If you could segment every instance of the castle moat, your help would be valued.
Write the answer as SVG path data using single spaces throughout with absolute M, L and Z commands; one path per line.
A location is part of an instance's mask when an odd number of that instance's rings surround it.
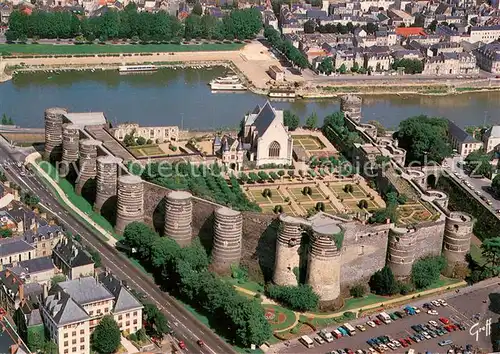
M 205 69 L 162 69 L 155 73 L 145 74 L 121 75 L 116 71 L 74 72 L 53 73 L 49 72 L 26 73 L 17 75 L 13 80 L 0 84 L 0 113 L 5 113 L 13 118 L 16 124 L 25 127 L 43 127 L 43 116 L 39 113 L 48 107 L 60 106 L 75 111 L 103 111 L 113 124 L 137 120 L 142 126 L 177 125 L 181 128 L 193 130 L 203 130 L 220 128 L 237 127 L 241 118 L 257 104 L 263 104 L 267 98 L 249 92 L 233 93 L 222 92 L 212 93 L 208 85 L 211 80 L 227 73 L 227 69 L 220 67 Z M 371 96 L 363 98 L 363 121 L 378 120 L 387 127 L 394 128 L 404 119 L 410 116 L 422 114 L 440 116 L 452 119 L 460 126 L 487 124 L 500 124 L 500 117 L 496 114 L 500 109 L 500 92 L 483 92 L 448 96 Z M 317 112 L 319 119 L 339 109 L 339 99 L 298 100 L 292 101 L 273 101 L 273 106 L 279 109 L 291 109 L 301 117 L 303 121 L 313 112 Z

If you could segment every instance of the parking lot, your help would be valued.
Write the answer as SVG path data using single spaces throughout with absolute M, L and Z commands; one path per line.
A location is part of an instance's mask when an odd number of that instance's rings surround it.
M 329 353 L 329 351 L 349 348 L 354 352 L 359 349 L 367 351 L 370 346 L 367 342 L 371 338 L 388 335 L 396 340 L 412 336 L 416 333 L 410 326 L 422 324 L 428 324 L 428 320 L 433 320 L 442 325 L 438 319 L 442 317 L 449 319 L 453 323 L 461 323 L 466 329 L 449 332 L 444 335 L 417 343 L 413 342 L 411 346 L 407 348 L 400 347 L 387 352 L 404 353 L 411 348 L 418 352 L 445 353 L 452 347 L 449 345 L 442 347 L 437 343 L 449 339 L 453 341 L 453 345 L 465 347 L 468 343 L 476 348 L 480 348 L 488 352 L 492 350 L 491 339 L 484 330 L 479 333 L 477 343 L 476 336 L 470 334 L 470 327 L 478 322 L 481 328 L 485 326 L 487 320 L 492 318 L 494 327 L 500 313 L 500 309 L 493 313 L 490 298 L 500 299 L 500 286 L 495 283 L 478 289 L 470 288 L 464 288 L 458 293 L 453 292 L 442 296 L 448 304 L 447 306 L 433 307 L 439 315 L 428 315 L 421 306 L 432 299 L 421 300 L 410 305 L 422 308 L 421 313 L 399 319 L 387 325 L 382 324 L 372 328 L 366 325 L 367 320 L 375 319 L 375 315 L 368 318 L 361 318 L 351 322 L 352 325 L 363 324 L 366 329 L 363 333 L 358 330 L 355 336 L 338 338 L 330 343 L 319 344 L 315 342 L 314 348 L 308 349 L 297 340 L 291 341 L 288 345 L 279 349 L 279 353 Z M 403 306 L 386 311 L 387 312 L 402 311 Z M 308 335 L 313 339 L 317 334 Z M 478 319 L 474 319 L 474 315 L 479 315 Z M 332 331 L 335 328 L 327 328 Z

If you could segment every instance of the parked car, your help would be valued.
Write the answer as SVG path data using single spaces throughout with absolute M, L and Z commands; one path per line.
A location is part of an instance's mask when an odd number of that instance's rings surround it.
M 437 301 L 443 306 L 447 306 L 449 304 L 443 299 L 438 299 Z
M 409 346 L 407 343 L 405 339 L 401 339 L 400 338 L 399 343 L 405 348 Z
M 444 346 L 453 344 L 453 341 L 450 339 L 446 339 L 448 340 L 444 340 L 438 343 L 440 346 Z
M 373 328 L 377 326 L 376 325 L 374 321 L 369 321 L 365 323 L 367 324 L 367 325 Z
M 439 326 L 437 322 L 433 320 L 429 320 L 429 322 L 428 320 L 429 324 L 435 327 L 438 327 Z
M 433 300 L 431 301 L 432 305 L 434 305 L 435 307 L 439 307 L 441 306 L 440 302 L 436 301 L 438 300 Z
M 435 310 L 430 310 L 426 312 L 430 315 L 436 315 L 437 317 L 438 313 L 436 310 Z
M 438 319 L 440 320 L 439 321 L 446 325 L 450 324 L 450 323 L 449 319 L 445 318 L 446 317 L 442 317 Z
M 433 308 L 432 304 L 428 303 L 424 303 L 423 306 L 423 307 L 429 310 Z
M 374 323 L 379 326 L 382 324 L 382 321 L 377 318 L 373 320 Z
M 359 324 L 360 325 L 356 325 L 356 328 L 361 332 L 367 331 L 366 330 L 366 329 L 363 325 Z
M 321 345 L 325 343 L 325 341 L 323 340 L 324 339 L 318 336 L 315 336 L 314 339 L 317 343 Z
M 419 314 L 421 312 L 420 308 L 413 306 L 413 310 L 414 309 L 416 314 Z
M 459 329 L 463 331 L 466 330 L 465 326 L 461 323 L 457 323 L 456 325 Z

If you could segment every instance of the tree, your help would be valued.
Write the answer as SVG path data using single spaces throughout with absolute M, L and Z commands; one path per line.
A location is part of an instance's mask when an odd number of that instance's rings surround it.
M 7 181 L 7 177 L 6 177 L 4 172 L 2 171 L 0 171 L 0 182 L 5 182 Z
M 375 294 L 382 295 L 393 295 L 399 292 L 399 288 L 396 280 L 391 269 L 387 266 L 378 271 L 374 273 L 371 277 L 369 281 L 369 285 L 371 289 Z
M 92 334 L 91 339 L 91 344 L 93 349 L 99 353 L 106 354 L 110 354 L 115 352 L 118 348 L 120 346 L 121 336 L 120 330 L 118 325 L 111 315 L 105 315 L 101 320 L 97 326 Z
M 139 145 L 145 145 L 147 141 L 144 137 L 139 136 L 136 140 L 136 144 Z
M 27 205 L 31 207 L 33 207 L 37 206 L 40 201 L 39 197 L 36 195 L 30 192 L 26 192 L 28 193 L 24 193 L 22 197 L 22 202 Z
M 17 332 L 21 338 L 24 342 L 27 342 L 28 334 L 28 330 L 26 320 L 23 312 L 20 306 L 15 311 L 13 317 L 14 322 L 17 328 Z
M 39 324 L 41 325 L 32 326 L 28 328 L 27 337 L 27 341 L 26 343 L 32 352 L 36 352 L 42 349 L 44 345 L 45 341 L 45 330 L 43 324 Z
M 491 184 L 491 188 L 493 192 L 496 196 L 500 196 L 500 174 L 497 174 L 493 179 Z
M 51 279 L 51 287 L 52 287 L 61 282 L 66 281 L 66 276 L 62 274 L 60 274 L 53 276 Z
M 12 230 L 7 228 L 5 229 L 0 229 L 0 238 L 8 238 L 12 236 L 13 234 Z
M 297 286 L 288 286 L 268 285 L 266 289 L 266 295 L 271 298 L 279 302 L 293 310 L 298 311 L 307 311 L 316 309 L 319 301 L 319 296 L 315 293 L 310 285 L 301 284 Z
M 136 145 L 136 141 L 134 137 L 134 133 L 130 133 L 132 134 L 126 134 L 124 137 L 123 141 L 124 145 L 128 147 L 130 146 L 134 146 Z
M 86 250 L 90 255 L 94 263 L 94 266 L 97 268 L 101 267 L 102 263 L 100 253 L 95 249 L 91 247 L 86 247 Z
M 423 69 L 423 63 L 421 60 L 417 59 L 402 59 L 398 60 L 395 60 L 392 65 L 393 70 L 398 70 L 398 68 L 404 68 L 404 73 L 407 74 L 415 74 L 422 73 Z
M 365 295 L 367 290 L 365 285 L 363 284 L 358 284 L 353 286 L 349 289 L 349 291 L 351 296 L 356 298 L 360 298 L 364 296 Z
M 312 18 L 304 23 L 304 33 L 306 33 L 310 34 L 315 32 L 317 24 L 316 23 Z
M 493 172 L 493 167 L 489 161 L 493 158 L 492 154 L 485 153 L 483 149 L 479 149 L 470 153 L 465 159 L 466 162 L 471 172 L 470 175 L 473 177 L 477 176 L 481 176 L 490 177 Z
M 370 120 L 369 122 L 368 120 L 368 124 L 370 124 L 376 127 L 377 131 L 377 135 L 378 137 L 385 136 L 386 134 L 386 130 L 384 126 L 378 121 L 374 120 Z
M 437 24 L 437 20 L 433 20 L 428 27 L 428 28 L 431 32 L 435 32 L 436 30 Z
M 358 204 L 359 208 L 363 209 L 367 209 L 369 205 L 368 204 L 367 200 L 363 200 L 365 199 L 361 200 L 360 200 Z
M 198 2 L 196 2 L 193 7 L 192 12 L 194 14 L 200 16 L 203 14 L 203 9 L 200 3 Z
M 306 119 L 306 128 L 310 129 L 314 129 L 317 127 L 318 121 L 318 117 L 315 111 Z
M 451 155 L 452 149 L 449 143 L 447 135 L 448 127 L 448 123 L 446 119 L 435 117 L 430 117 L 423 115 L 408 118 L 400 123 L 399 128 L 395 135 L 399 142 L 399 146 L 407 151 L 407 157 L 406 162 L 409 163 L 419 162 L 423 164 L 431 164 L 435 162 L 440 163 L 446 157 Z
M 54 341 L 50 340 L 51 341 L 46 341 L 43 345 L 41 351 L 44 354 L 58 354 L 58 347 L 56 343 Z
M 356 73 L 359 71 L 359 64 L 356 62 L 354 62 L 352 67 L 351 68 L 351 72 Z
M 345 74 L 347 71 L 346 65 L 343 63 L 339 68 L 338 70 L 340 74 Z
M 296 130 L 300 123 L 300 118 L 290 110 L 286 110 L 283 113 L 284 126 L 288 127 L 289 131 L 292 131 Z
M 132 222 L 125 227 L 124 233 L 124 237 L 126 244 L 133 248 L 138 255 L 142 259 L 148 259 L 150 255 L 151 248 L 155 240 L 158 236 L 153 230 L 146 225 L 142 223 L 138 222 Z
M 430 286 L 439 280 L 441 272 L 443 271 L 446 266 L 446 259 L 440 255 L 435 257 L 426 257 L 419 260 L 414 263 L 412 267 L 411 278 L 413 283 L 417 289 L 421 289 L 426 288 Z
M 484 240 L 481 246 L 482 255 L 485 260 L 484 268 L 494 276 L 498 276 L 500 272 L 500 237 L 497 237 Z
M 322 60 L 318 66 L 318 71 L 326 75 L 330 75 L 334 72 L 334 68 L 333 61 L 331 57 L 327 57 L 323 59 Z

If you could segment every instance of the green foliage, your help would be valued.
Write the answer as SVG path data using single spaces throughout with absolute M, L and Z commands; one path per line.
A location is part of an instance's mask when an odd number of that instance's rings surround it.
M 325 206 L 324 202 L 320 202 L 322 201 L 318 202 L 317 201 L 315 208 L 317 211 L 321 211 L 324 212 L 325 210 Z
M 358 72 L 360 68 L 358 63 L 356 62 L 354 62 L 352 67 L 351 68 L 351 72 L 356 73 Z
M 406 163 L 417 162 L 428 164 L 434 162 L 441 163 L 444 158 L 451 155 L 452 150 L 447 138 L 448 124 L 446 119 L 434 117 L 430 117 L 423 115 L 408 118 L 400 123 L 398 132 L 395 134 L 399 142 L 399 146 L 407 151 Z
M 42 348 L 41 351 L 44 354 L 58 354 L 58 348 L 57 344 L 54 341 L 50 340 L 52 341 L 47 341 L 44 343 Z
M 485 153 L 483 149 L 480 149 L 470 153 L 465 159 L 467 164 L 467 168 L 471 170 L 471 176 L 484 176 L 490 178 L 492 174 L 494 169 L 490 162 L 493 157 L 491 153 Z
M 398 284 L 395 278 L 391 269 L 387 266 L 378 271 L 373 274 L 369 280 L 369 284 L 371 291 L 378 295 L 393 295 L 399 292 Z
M 412 284 L 408 283 L 406 283 L 400 282 L 398 286 L 399 286 L 399 288 L 401 295 L 407 295 L 413 291 L 414 291 L 414 288 Z
M 45 330 L 43 324 L 35 326 L 32 326 L 28 328 L 27 337 L 27 341 L 26 343 L 32 352 L 36 352 L 42 349 L 44 345 L 45 341 Z
M 390 163 L 391 159 L 389 156 L 377 155 L 375 159 L 376 164 L 383 166 Z
M 412 269 L 412 281 L 416 288 L 419 289 L 427 288 L 439 280 L 440 275 L 446 266 L 446 259 L 442 256 L 437 256 L 433 257 L 427 257 L 420 259 L 413 264 Z
M 359 208 L 363 209 L 367 209 L 369 205 L 368 206 L 368 201 L 364 199 L 360 200 L 358 204 Z
M 101 320 L 97 326 L 92 334 L 91 339 L 91 344 L 93 349 L 99 353 L 105 354 L 109 354 L 113 353 L 117 350 L 120 345 L 121 335 L 119 327 L 112 315 L 105 315 Z
M 264 35 L 266 39 L 270 44 L 274 48 L 285 55 L 288 59 L 293 65 L 303 69 L 309 66 L 308 58 L 297 48 L 293 45 L 291 41 L 282 39 L 281 34 L 271 26 L 266 26 L 264 31 Z
M 284 125 L 288 127 L 289 131 L 293 131 L 296 130 L 300 123 L 300 118 L 290 110 L 284 110 L 283 115 Z
M 344 187 L 344 191 L 347 193 L 351 193 L 353 192 L 353 188 L 352 184 L 346 184 Z
M 405 203 L 408 201 L 408 197 L 404 194 L 399 194 L 397 198 L 397 203 L 401 205 L 407 204 Z
M 198 239 L 189 246 L 182 248 L 169 237 L 160 237 L 145 225 L 137 223 L 132 223 L 125 228 L 124 236 L 127 244 L 141 250 L 137 255 L 142 264 L 153 269 L 161 286 L 211 317 L 216 319 L 230 339 L 235 341 L 238 345 L 249 346 L 253 344 L 260 345 L 271 336 L 271 328 L 258 301 L 248 299 L 240 295 L 230 284 L 226 283 L 214 274 L 208 271 L 208 257 Z M 146 317 L 148 312 L 145 307 Z M 141 241 L 144 237 L 147 241 Z
M 148 303 L 144 305 L 144 315 L 146 322 L 145 330 L 141 333 L 137 332 L 137 340 L 145 340 L 146 336 L 146 333 L 154 337 L 161 338 L 171 330 L 168 323 L 167 319 L 163 313 L 153 304 Z
M 51 278 L 51 287 L 52 287 L 61 282 L 66 281 L 66 276 L 62 274 L 57 274 Z
M 290 309 L 297 311 L 307 311 L 316 309 L 319 301 L 319 296 L 313 292 L 312 287 L 308 285 L 301 284 L 297 286 L 288 286 L 268 285 L 266 289 L 266 296 L 277 301 Z
M 351 152 L 355 143 L 362 143 L 363 141 L 357 132 L 354 131 L 350 132 L 346 125 L 344 114 L 341 112 L 336 112 L 329 115 L 324 118 L 322 130 L 323 133 L 327 138 L 330 141 L 335 145 L 340 147 L 341 151 L 347 156 L 351 156 Z
M 1 125 L 14 125 L 13 119 L 5 114 L 6 113 L 3 113 L 1 119 Z
M 482 255 L 485 260 L 484 268 L 493 276 L 498 276 L 500 273 L 500 237 L 494 237 L 496 238 L 491 238 L 483 241 L 482 246 L 481 244 Z
M 2 171 L 0 171 L 0 182 L 6 182 L 7 180 L 7 178 L 4 172 Z
M 15 311 L 13 317 L 13 319 L 17 329 L 17 332 L 22 340 L 27 343 L 28 334 L 28 330 L 27 325 L 24 314 L 20 306 Z
M 196 2 L 193 7 L 192 12 L 194 14 L 200 16 L 203 14 L 203 10 L 201 4 L 198 2 Z
M 238 280 L 238 282 L 244 282 L 248 280 L 248 270 L 244 267 L 243 266 L 231 265 L 231 277 Z
M 497 174 L 493 179 L 491 184 L 491 188 L 493 192 L 496 196 L 500 196 L 500 174 Z
M 12 230 L 7 228 L 5 229 L 0 229 L 0 238 L 8 238 L 12 236 L 13 234 Z
M 367 123 L 370 124 L 376 127 L 377 131 L 377 136 L 381 137 L 386 135 L 386 130 L 385 128 L 379 121 L 375 120 L 371 120 Z
M 338 250 L 340 251 L 342 248 L 344 237 L 344 232 L 342 229 L 341 231 L 337 233 L 332 235 L 331 237 L 332 237 Z
M 221 171 L 219 166 L 216 163 L 208 167 L 204 165 L 198 166 L 183 162 L 179 162 L 174 165 L 155 163 L 148 164 L 144 170 L 142 176 L 144 180 L 175 190 L 189 190 L 195 195 L 222 204 L 226 205 L 234 209 L 242 211 L 261 211 L 260 207 L 256 204 L 249 201 L 242 189 L 235 176 L 231 176 L 229 186 L 225 179 L 220 175 Z M 259 175 L 255 180 L 256 174 L 252 172 L 248 175 L 254 182 L 259 180 Z M 269 177 L 265 174 L 267 180 Z
M 306 122 L 305 127 L 309 129 L 314 129 L 317 127 L 318 121 L 318 117 L 316 113 L 314 111 L 306 120 Z
M 269 188 L 265 188 L 262 192 L 262 196 L 266 198 L 267 197 L 271 198 L 272 196 L 272 192 Z
M 351 296 L 356 298 L 360 298 L 364 296 L 366 294 L 367 290 L 366 286 L 363 284 L 358 284 L 353 286 L 349 289 L 349 291 Z
M 112 39 L 124 38 L 132 39 L 136 44 L 139 40 L 143 43 L 177 41 L 184 35 L 187 39 L 196 38 L 219 39 L 246 39 L 253 38 L 262 28 L 261 13 L 255 8 L 231 10 L 220 22 L 216 18 L 206 14 L 202 16 L 200 4 L 195 4 L 193 12 L 185 21 L 184 26 L 177 18 L 162 11 L 153 13 L 147 12 L 137 12 L 136 4 L 128 4 L 124 11 L 111 10 L 99 16 L 89 18 L 68 11 L 48 12 L 35 9 L 29 17 L 18 10 L 13 11 L 9 20 L 9 30 L 6 36 L 9 41 L 23 41 L 27 38 L 73 38 L 78 36 L 78 43 L 82 44 L 85 37 L 91 43 L 96 37 L 102 42 Z
M 145 145 L 147 141 L 146 140 L 144 137 L 140 136 L 138 137 L 137 137 L 136 141 L 136 145 L 142 146 L 140 145 Z
M 319 72 L 324 74 L 326 75 L 330 75 L 334 72 L 334 68 L 333 61 L 331 57 L 325 57 L 320 63 L 317 68 Z
M 346 66 L 344 63 L 339 67 L 338 72 L 341 74 L 346 74 L 347 70 Z
M 21 201 L 25 204 L 31 207 L 33 207 L 37 206 L 40 201 L 39 197 L 36 195 L 30 192 L 25 192 L 27 193 L 23 193 L 21 197 Z
M 89 246 L 84 248 L 86 249 L 86 250 L 90 255 L 94 263 L 94 266 L 97 268 L 101 267 L 102 263 L 101 257 L 100 254 L 95 248 Z
M 401 67 L 404 68 L 404 73 L 407 74 L 417 74 L 422 73 L 423 69 L 423 63 L 421 60 L 417 59 L 398 59 L 400 60 L 395 60 L 391 67 L 395 70 L 397 70 Z
M 346 320 L 351 320 L 356 318 L 356 314 L 355 313 L 350 311 L 345 311 L 343 315 Z
M 130 133 L 132 134 L 126 134 L 124 137 L 123 142 L 126 147 L 138 145 L 136 143 L 136 140 L 134 136 L 134 133 Z

